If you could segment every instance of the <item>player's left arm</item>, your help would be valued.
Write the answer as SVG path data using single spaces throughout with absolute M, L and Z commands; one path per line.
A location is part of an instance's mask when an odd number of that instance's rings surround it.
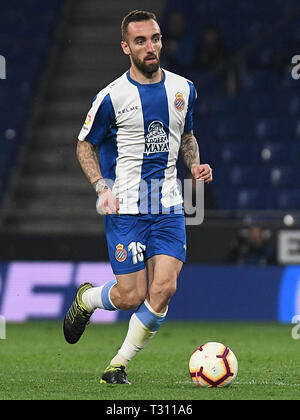
M 187 166 L 191 173 L 193 178 L 202 180 L 206 183 L 212 182 L 212 170 L 209 164 L 200 164 L 200 158 L 199 147 L 196 139 L 192 130 L 183 134 L 181 140 L 180 153 L 186 166 Z

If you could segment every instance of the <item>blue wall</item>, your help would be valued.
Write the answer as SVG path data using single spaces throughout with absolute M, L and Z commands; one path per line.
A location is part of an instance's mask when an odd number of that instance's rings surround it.
M 272 320 L 277 319 L 278 291 L 281 279 L 282 270 L 277 268 L 270 268 L 219 266 L 217 267 L 210 266 L 189 265 L 184 268 L 179 283 L 179 292 L 170 306 L 170 316 L 175 319 L 191 319 L 216 320 Z M 183 312 L 180 311 L 180 306 L 184 308 Z
M 225 265 L 221 266 L 191 265 L 184 265 L 178 281 L 178 290 L 170 302 L 167 320 L 241 320 L 245 321 L 256 320 L 291 322 L 294 315 L 300 314 L 300 266 L 292 267 L 263 267 L 249 266 L 245 267 Z M 119 318 L 128 319 L 130 313 L 119 313 Z
M 235 266 L 212 266 L 187 264 L 183 268 L 178 281 L 178 289 L 170 303 L 167 320 L 239 320 L 244 321 L 253 320 L 291 322 L 293 317 L 300 314 L 300 266 L 277 267 Z M 67 309 L 72 301 L 78 284 L 87 281 L 99 285 L 114 278 L 109 263 L 35 262 L 13 262 L 0 265 L 0 315 L 4 316 L 7 321 L 25 321 L 29 319 L 63 319 Z M 113 322 L 129 318 L 132 312 L 115 311 L 117 312 L 96 311 L 93 317 L 93 322 Z

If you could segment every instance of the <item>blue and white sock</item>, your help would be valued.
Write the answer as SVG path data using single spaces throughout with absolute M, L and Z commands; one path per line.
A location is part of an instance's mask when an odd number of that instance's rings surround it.
M 166 316 L 167 310 L 163 313 L 156 313 L 151 307 L 149 303 L 145 300 L 131 317 L 129 323 L 127 335 L 123 343 L 116 356 L 111 360 L 110 364 L 120 364 L 126 366 L 130 360 L 134 357 L 136 353 L 143 349 L 145 346 L 156 333 L 160 327 Z
M 82 295 L 82 300 L 86 307 L 91 311 L 97 308 L 104 309 L 109 311 L 113 311 L 117 310 L 117 309 L 112 302 L 110 298 L 110 293 L 112 288 L 117 282 L 116 280 L 112 280 L 99 287 L 94 287 L 86 290 Z

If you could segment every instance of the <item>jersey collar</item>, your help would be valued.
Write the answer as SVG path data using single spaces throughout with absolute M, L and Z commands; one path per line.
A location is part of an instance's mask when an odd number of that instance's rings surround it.
M 128 79 L 130 83 L 134 84 L 135 86 L 142 87 L 146 87 L 144 86 L 150 87 L 154 87 L 162 85 L 165 83 L 166 75 L 164 70 L 162 68 L 163 76 L 163 77 L 161 81 L 159 82 L 147 84 L 142 84 L 132 79 L 130 75 L 130 70 L 128 70 L 126 74 Z

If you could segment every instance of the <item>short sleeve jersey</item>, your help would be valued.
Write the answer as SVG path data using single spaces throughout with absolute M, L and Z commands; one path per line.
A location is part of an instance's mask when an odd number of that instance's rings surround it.
M 140 214 L 141 202 L 148 207 L 156 194 L 159 205 L 159 214 L 162 208 L 168 208 L 178 205 L 183 202 L 180 187 L 177 181 L 177 173 L 176 166 L 183 133 L 191 131 L 193 127 L 193 111 L 197 94 L 192 82 L 176 74 L 163 70 L 163 78 L 161 82 L 150 84 L 141 84 L 131 79 L 129 71 L 100 91 L 94 99 L 78 138 L 81 141 L 85 140 L 98 147 L 101 172 L 120 201 L 120 214 Z

